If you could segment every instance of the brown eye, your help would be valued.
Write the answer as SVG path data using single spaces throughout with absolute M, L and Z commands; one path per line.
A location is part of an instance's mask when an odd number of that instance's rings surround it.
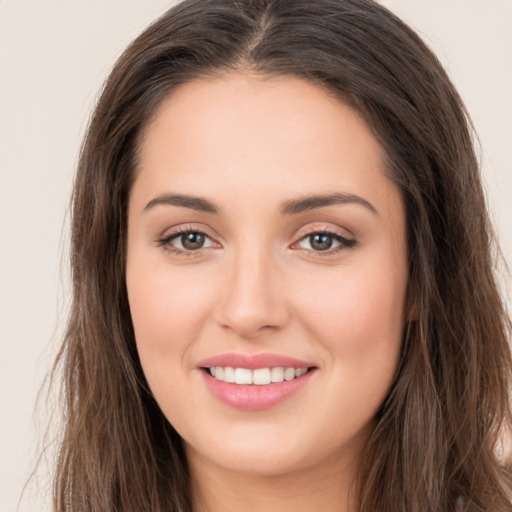
M 312 249 L 318 251 L 323 251 L 327 250 L 331 248 L 334 242 L 333 237 L 327 234 L 323 234 L 317 233 L 319 234 L 313 234 L 309 236 L 309 242 Z
M 315 232 L 305 236 L 298 242 L 298 246 L 303 249 L 316 252 L 327 252 L 331 253 L 348 248 L 353 247 L 356 243 L 356 239 L 348 239 L 336 233 L 326 232 Z
M 159 246 L 163 247 L 171 252 L 184 254 L 198 251 L 209 248 L 216 247 L 217 245 L 211 237 L 200 231 L 179 231 L 163 237 L 157 241 Z
M 206 238 L 204 234 L 197 232 L 187 232 L 189 233 L 184 233 L 180 235 L 181 243 L 182 247 L 187 250 L 196 250 L 201 248 L 204 246 Z

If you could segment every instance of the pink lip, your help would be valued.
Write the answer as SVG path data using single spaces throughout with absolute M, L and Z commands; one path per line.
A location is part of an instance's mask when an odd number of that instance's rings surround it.
M 229 353 L 212 357 L 202 361 L 197 366 L 201 368 L 218 367 L 216 366 L 239 368 L 254 369 L 271 367 L 297 368 L 314 367 L 313 363 L 281 355 L 269 353 L 264 353 L 252 355 L 247 355 L 235 353 Z
M 259 354 L 251 356 L 240 354 L 225 354 L 210 358 L 200 362 L 198 367 L 202 369 L 201 373 L 210 392 L 223 403 L 231 407 L 245 411 L 257 411 L 271 408 L 283 402 L 297 393 L 309 383 L 312 376 L 316 371 L 316 367 L 310 370 L 302 376 L 291 380 L 265 385 L 242 385 L 230 383 L 215 379 L 204 369 L 216 366 L 253 369 L 271 367 L 297 368 L 314 367 L 311 363 L 288 357 L 275 354 Z

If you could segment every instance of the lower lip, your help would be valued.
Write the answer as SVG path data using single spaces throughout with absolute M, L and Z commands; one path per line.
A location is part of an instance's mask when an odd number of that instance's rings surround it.
M 273 407 L 285 401 L 300 391 L 310 381 L 311 375 L 316 371 L 313 369 L 300 377 L 278 383 L 273 383 L 266 385 L 241 385 L 217 380 L 205 371 L 202 371 L 207 386 L 214 396 L 227 405 L 240 410 L 251 411 L 265 410 Z

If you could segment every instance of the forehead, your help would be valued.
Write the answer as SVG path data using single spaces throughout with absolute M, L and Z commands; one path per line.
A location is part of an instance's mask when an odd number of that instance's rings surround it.
M 142 152 L 153 149 L 161 140 L 157 135 L 163 135 L 168 143 L 174 137 L 182 143 L 186 139 L 192 141 L 210 142 L 225 149 L 233 146 L 235 142 L 239 145 L 247 146 L 251 143 L 265 142 L 268 148 L 273 140 L 276 144 L 310 141 L 314 135 L 317 141 L 322 138 L 328 143 L 338 134 L 335 142 L 347 145 L 353 143 L 356 138 L 369 149 L 381 153 L 380 147 L 357 112 L 322 88 L 298 77 L 287 75 L 278 77 L 244 72 L 231 72 L 216 77 L 207 76 L 187 83 L 174 90 L 161 104 L 144 131 Z
M 281 200 L 284 193 L 293 196 L 315 193 L 325 193 L 341 187 L 354 194 L 388 195 L 392 185 L 384 175 L 385 161 L 384 152 L 359 114 L 321 88 L 301 79 L 291 76 L 273 77 L 242 73 L 232 73 L 217 77 L 209 77 L 187 83 L 170 94 L 162 103 L 145 130 L 140 145 L 137 187 L 146 189 L 146 195 L 165 191 L 155 189 L 177 189 L 181 192 L 207 196 L 225 196 L 229 190 L 237 190 L 245 195 L 264 195 L 267 200 L 275 194 Z

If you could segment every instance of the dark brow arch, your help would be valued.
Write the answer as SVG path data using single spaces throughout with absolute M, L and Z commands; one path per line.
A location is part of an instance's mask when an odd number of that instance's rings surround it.
M 308 196 L 301 198 L 287 201 L 282 205 L 280 210 L 283 215 L 291 215 L 318 208 L 339 204 L 356 204 L 365 207 L 373 213 L 378 215 L 378 211 L 371 203 L 359 196 L 353 194 L 343 193 L 332 193 L 334 194 Z
M 333 194 L 307 196 L 296 199 L 286 201 L 281 205 L 280 210 L 281 214 L 286 215 L 292 215 L 322 207 L 340 204 L 356 204 L 365 207 L 374 214 L 378 214 L 377 210 L 371 203 L 359 196 L 353 194 L 341 193 L 331 193 Z M 143 210 L 146 211 L 158 205 L 170 205 L 184 207 L 211 214 L 219 214 L 222 210 L 211 201 L 204 198 L 183 194 L 162 194 L 149 201 Z
M 194 196 L 182 194 L 162 194 L 148 202 L 144 209 L 146 211 L 158 205 L 171 205 L 185 207 L 207 213 L 214 214 L 220 213 L 220 209 L 212 202 L 206 199 Z

